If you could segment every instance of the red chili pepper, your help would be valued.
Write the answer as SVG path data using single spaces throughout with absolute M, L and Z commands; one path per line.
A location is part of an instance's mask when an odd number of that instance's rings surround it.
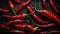
M 14 24 L 15 27 L 19 29 L 22 28 L 22 29 L 26 29 L 31 30 L 32 28 L 32 26 L 27 24 Z
M 14 2 L 19 3 L 20 3 L 20 0 L 14 0 Z
M 50 4 L 51 8 L 53 8 L 54 11 L 60 15 L 60 12 L 56 7 L 52 0 L 48 0 Z
M 31 0 L 28 0 L 28 1 L 19 5 L 15 11 L 17 13 L 23 8 L 30 3 Z
M 36 29 L 39 27 L 35 27 L 35 29 L 34 27 L 30 34 L 33 34 L 38 30 L 40 29 Z
M 47 32 L 48 31 L 44 32 L 40 32 L 39 34 L 60 34 L 60 31 L 55 31 L 57 30 L 53 31 L 54 30 Z
M 8 0 L 8 4 L 10 8 L 11 8 L 13 13 L 14 13 L 15 16 L 16 14 L 14 10 L 14 6 L 13 3 L 9 0 Z
M 0 8 L 0 12 L 5 13 L 9 12 L 9 10 L 4 9 Z
M 56 30 L 53 30 L 48 32 L 56 33 L 60 32 L 60 31 Z
M 39 32 L 39 34 L 47 34 L 47 32 Z
M 57 25 L 52 23 L 50 24 L 43 25 L 35 24 L 35 25 L 41 28 L 47 28 Z
M 15 8 L 14 7 L 13 3 L 9 0 L 8 0 L 8 4 L 11 9 Z
M 12 31 L 8 31 L 16 34 L 26 34 L 26 32 L 18 30 L 10 30 Z
M 28 24 L 14 24 L 15 27 L 19 29 L 25 29 L 29 31 L 35 32 L 37 29 L 37 27 L 32 28 L 34 27 L 33 26 Z M 36 28 L 36 29 L 35 30 L 35 28 Z
M 16 19 L 18 20 L 13 20 L 6 23 L 4 24 L 7 25 L 13 24 L 17 23 L 17 24 L 22 22 L 25 21 L 30 21 L 28 20 L 22 20 Z
M 0 26 L 1 28 L 5 28 L 6 30 L 10 30 L 12 29 L 7 26 L 1 24 Z
M 46 0 L 42 0 L 42 3 L 43 9 L 46 9 Z
M 52 21 L 56 22 L 56 23 L 60 24 L 60 19 L 55 15 L 51 12 L 50 12 L 47 10 L 38 10 L 38 12 L 39 12 L 45 17 L 51 20 Z
M 2 17 L 12 19 L 23 19 L 27 16 L 29 15 L 27 14 L 21 14 L 16 16 L 12 16 L 4 15 L 0 17 Z
M 31 14 L 33 18 L 37 21 L 42 24 L 47 24 L 48 22 L 49 21 L 46 22 L 44 21 L 40 18 L 34 13 L 32 14 Z M 29 6 L 27 6 L 27 8 L 29 12 L 29 13 L 36 12 Z

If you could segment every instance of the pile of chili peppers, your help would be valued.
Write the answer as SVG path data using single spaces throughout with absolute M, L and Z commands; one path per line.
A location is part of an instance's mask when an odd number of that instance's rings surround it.
M 42 5 L 42 9 L 37 10 L 36 6 L 34 7 L 34 10 L 33 7 L 31 7 L 29 4 L 32 2 L 32 0 L 27 0 L 26 2 L 21 2 L 21 0 L 7 0 L 7 4 L 9 9 L 4 9 L 0 7 L 0 13 L 2 13 L 2 15 L 0 15 L 0 23 L 4 21 L 1 21 L 1 18 L 3 18 L 3 19 L 5 18 L 5 19 L 7 19 L 7 21 L 1 24 L 0 24 L 0 32 L 12 32 L 12 33 L 16 34 L 16 33 L 19 33 L 19 34 L 37 34 L 38 31 L 38 34 L 59 34 L 60 33 L 60 28 L 58 29 L 58 26 L 60 26 L 60 18 L 59 17 L 60 17 L 60 11 L 57 9 L 56 5 L 54 3 L 53 0 L 40 0 Z M 25 8 L 28 11 L 28 14 L 27 13 L 18 13 L 21 11 Z M 53 9 L 51 11 L 47 9 L 47 2 L 48 2 L 50 8 Z M 30 16 L 32 17 L 32 20 L 29 19 L 25 19 Z M 18 4 L 17 8 L 15 8 L 15 4 Z M 0 2 L 0 4 L 4 3 L 4 2 Z M 37 21 L 34 23 L 33 21 Z M 57 29 L 53 29 L 57 27 Z M 41 17 L 43 17 L 43 19 Z M 55 13 L 52 13 L 55 12 Z M 51 30 L 48 30 L 51 29 Z M 54 11 L 52 12 L 52 11 Z M 36 14 L 36 13 L 38 13 Z M 55 13 L 57 13 L 55 14 Z M 37 14 L 39 14 L 37 15 Z M 58 14 L 56 15 L 56 14 Z M 40 16 L 42 16 L 40 17 Z M 44 18 L 46 18 L 44 19 Z M 31 24 L 31 23 L 33 23 Z M 34 24 L 32 25 L 32 24 Z M 55 26 L 57 26 L 55 27 Z M 2 1 L 2 0 L 1 0 Z M 4 1 L 4 0 L 3 1 Z M 24 11 L 25 12 L 25 11 Z M 58 16 L 57 16 L 58 15 Z M 46 31 L 45 31 L 46 30 Z

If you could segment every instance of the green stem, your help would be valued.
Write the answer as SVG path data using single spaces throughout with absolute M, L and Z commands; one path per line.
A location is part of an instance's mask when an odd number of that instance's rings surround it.
M 41 13 L 42 11 L 42 9 L 40 9 L 38 10 L 35 6 L 35 9 L 36 11 Z
M 12 8 L 12 12 L 15 13 L 13 14 L 17 16 L 14 10 Z
M 29 20 L 22 20 L 22 22 L 25 21 L 29 22 Z

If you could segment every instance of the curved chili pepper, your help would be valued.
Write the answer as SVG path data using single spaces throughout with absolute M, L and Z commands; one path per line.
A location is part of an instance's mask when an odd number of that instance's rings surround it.
M 50 12 L 47 10 L 38 10 L 38 12 L 39 12 L 45 17 L 51 20 L 52 21 L 56 22 L 56 23 L 60 24 L 60 19 L 55 15 L 51 12 Z
M 23 19 L 27 16 L 29 15 L 27 14 L 21 14 L 16 16 L 12 16 L 4 15 L 0 17 L 2 17 L 12 19 Z
M 13 15 L 16 15 L 15 11 L 14 10 L 13 11 L 14 7 L 13 3 L 9 0 L 8 0 L 8 4 L 10 8 L 11 8 L 13 13 L 15 14 Z
M 24 21 L 29 21 L 27 20 L 22 20 L 16 19 L 18 20 L 13 20 L 6 23 L 4 24 L 7 25 L 13 24 L 16 23 L 20 23 Z
M 42 0 L 42 3 L 43 9 L 46 9 L 46 0 Z
M 25 29 L 29 31 L 35 32 L 36 31 L 38 27 L 34 27 L 33 29 L 33 26 L 28 24 L 14 24 L 14 26 L 18 29 Z M 35 28 L 36 28 L 36 29 L 35 30 Z
M 0 12 L 5 13 L 9 12 L 9 10 L 4 9 L 0 8 Z
M 14 0 L 14 2 L 19 3 L 20 3 L 20 0 Z
M 57 25 L 55 24 L 52 23 L 44 25 L 34 24 L 37 26 L 41 28 L 47 28 Z
M 34 13 L 32 14 L 31 14 L 33 18 L 37 21 L 42 24 L 47 24 L 48 22 L 49 21 L 46 22 L 44 21 L 40 18 Z M 27 8 L 29 12 L 29 13 L 36 12 L 29 6 L 27 6 Z
M 23 8 L 30 3 L 31 0 L 28 0 L 28 1 L 19 5 L 15 11 L 17 13 Z
M 1 28 L 5 28 L 7 30 L 11 30 L 11 28 L 9 28 L 9 27 L 2 24 L 0 26 Z
M 24 24 L 14 24 L 15 27 L 19 29 L 22 28 L 22 29 L 26 29 L 31 30 L 32 29 L 32 25 Z
M 12 31 L 8 31 L 16 34 L 18 33 L 21 34 L 26 34 L 26 32 L 18 30 L 10 30 Z
M 39 34 L 47 34 L 47 32 L 39 32 Z
M 56 30 L 52 30 L 52 31 L 47 32 L 49 33 L 59 33 L 60 31 Z
M 50 4 L 51 8 L 53 8 L 54 11 L 60 15 L 60 12 L 56 7 L 52 0 L 48 0 Z
M 56 30 L 54 30 L 47 32 L 48 31 L 44 32 L 39 32 L 39 34 L 59 34 L 60 32 L 60 31 Z
M 60 31 L 56 30 L 54 30 L 47 32 L 48 31 L 44 32 L 39 32 L 39 34 L 59 34 L 60 32 Z

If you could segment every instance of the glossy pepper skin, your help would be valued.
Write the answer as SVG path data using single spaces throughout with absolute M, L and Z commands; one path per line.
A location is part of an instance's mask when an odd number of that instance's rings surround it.
M 51 23 L 49 24 L 44 25 L 34 24 L 37 26 L 41 28 L 47 28 L 55 26 L 57 24 Z
M 48 0 L 51 7 L 54 11 L 60 15 L 60 12 L 57 8 L 53 2 L 53 0 Z
M 51 20 L 52 21 L 56 22 L 56 23 L 60 24 L 60 19 L 55 15 L 51 12 L 50 12 L 47 10 L 42 10 L 41 13 L 43 16 Z
M 17 20 L 13 20 L 6 23 L 4 24 L 7 25 L 18 23 L 21 23 L 23 21 L 18 19 Z
M 32 28 L 32 26 L 28 24 L 14 24 L 15 27 L 19 29 L 24 29 L 31 30 Z
M 14 2 L 19 3 L 20 3 L 20 0 L 14 0 Z
M 28 0 L 28 1 L 20 4 L 15 11 L 17 13 L 23 8 L 29 4 L 31 0 Z
M 46 0 L 42 0 L 42 8 L 45 9 L 46 9 Z
M 20 14 L 16 16 L 12 15 L 14 16 L 4 15 L 0 16 L 6 18 L 11 19 L 23 19 L 28 15 L 24 14 Z
M 15 8 L 14 7 L 13 3 L 9 0 L 8 0 L 8 4 L 11 9 Z
M 60 31 L 56 30 L 54 30 L 47 32 L 48 31 L 40 32 L 38 33 L 40 34 L 60 34 Z
M 11 30 L 10 32 L 14 33 L 15 34 L 26 34 L 26 32 L 19 30 Z
M 11 28 L 2 24 L 1 23 L 0 28 L 3 28 L 7 30 L 11 30 Z
M 49 23 L 44 21 L 40 18 L 34 13 L 33 12 L 36 12 L 29 6 L 27 6 L 27 8 L 29 12 L 29 13 L 33 13 L 34 14 L 31 14 L 33 18 L 37 21 L 42 24 L 46 24 Z
M 14 6 L 13 3 L 9 0 L 8 1 L 8 5 L 14 14 L 15 16 L 16 14 L 14 10 Z
M 32 33 L 36 32 L 36 31 L 38 27 L 34 27 L 33 29 L 33 26 L 29 24 L 14 24 L 14 28 L 15 27 L 18 29 L 25 29 L 32 32 Z
M 29 21 L 27 20 L 23 20 L 15 19 L 17 20 L 12 20 L 7 22 L 7 23 L 4 24 L 6 25 L 10 25 L 13 24 L 11 25 L 15 24 L 19 24 L 24 21 Z
M 8 13 L 10 11 L 5 9 L 0 8 L 0 12 L 4 13 Z

